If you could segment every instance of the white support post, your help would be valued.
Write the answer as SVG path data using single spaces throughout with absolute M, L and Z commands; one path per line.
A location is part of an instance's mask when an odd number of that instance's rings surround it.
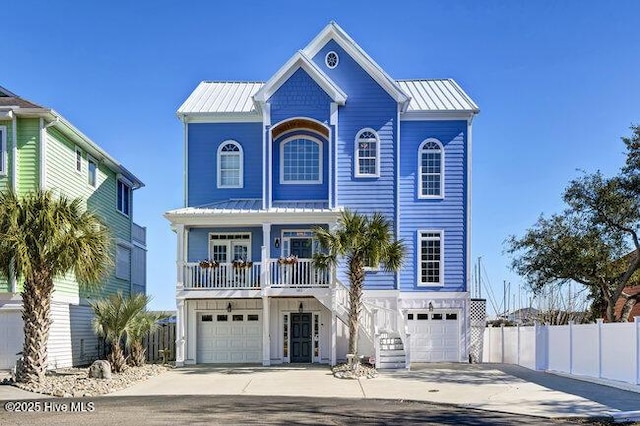
M 185 227 L 182 223 L 175 226 L 177 237 L 177 250 L 176 257 L 177 279 L 177 288 L 181 290 L 184 286 L 184 280 L 185 258 L 185 242 L 186 238 Z
M 597 339 L 598 367 L 598 378 L 602 378 L 602 333 L 603 319 L 599 318 L 596 320 L 598 329 L 597 334 L 598 335 Z
M 335 366 L 337 362 L 337 320 L 338 322 L 337 316 L 335 310 L 332 310 L 331 315 L 331 366 Z
M 573 374 L 573 358 L 574 358 L 573 354 L 574 350 L 573 345 L 574 347 L 573 336 L 573 331 L 574 321 L 570 321 L 568 322 L 569 330 L 569 374 Z
M 270 299 L 267 295 L 262 297 L 263 309 L 263 334 L 262 338 L 263 342 L 263 366 L 270 366 Z
M 176 345 L 176 366 L 180 367 L 184 365 L 185 353 L 184 354 L 185 342 L 185 337 L 184 333 L 185 327 L 185 300 L 179 300 L 177 304 L 177 311 L 176 318 L 177 322 Z
M 501 331 L 501 360 L 500 362 L 504 364 L 505 360 L 505 355 L 504 357 L 505 351 L 505 339 L 504 328 L 504 324 L 502 324 L 500 325 Z
M 270 271 L 270 262 L 269 262 L 271 255 L 270 256 L 271 238 L 271 223 L 263 223 L 262 227 L 263 229 L 263 242 L 261 256 L 261 260 L 263 275 L 261 282 L 261 288 L 267 288 L 271 286 L 270 279 L 271 278 Z
M 636 384 L 640 385 L 640 316 L 635 316 L 634 319 L 636 343 Z

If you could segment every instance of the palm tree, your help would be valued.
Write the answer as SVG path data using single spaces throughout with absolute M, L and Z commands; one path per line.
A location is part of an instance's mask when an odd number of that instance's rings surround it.
M 143 366 L 146 361 L 146 349 L 143 345 L 143 340 L 149 333 L 153 333 L 160 327 L 159 322 L 170 317 L 168 313 L 162 313 L 143 311 L 133 318 L 126 332 L 126 339 L 127 345 L 130 349 L 130 357 L 129 361 L 132 366 Z
M 112 371 L 117 373 L 123 371 L 126 366 L 126 361 L 122 344 L 123 339 L 132 326 L 134 319 L 139 315 L 144 312 L 149 299 L 147 295 L 143 294 L 138 294 L 126 297 L 120 292 L 105 298 L 91 303 L 94 313 L 94 317 L 92 323 L 94 329 L 97 334 L 105 339 L 110 345 L 110 350 L 107 359 L 111 364 Z
M 365 266 L 382 264 L 385 271 L 396 271 L 400 269 L 406 251 L 402 241 L 395 240 L 392 232 L 391 225 L 382 214 L 376 212 L 370 217 L 348 210 L 344 210 L 339 218 L 336 229 L 330 230 L 318 227 L 313 230 L 324 252 L 318 253 L 314 256 L 314 262 L 317 267 L 326 268 L 336 265 L 342 257 L 346 260 L 350 284 L 349 297 L 350 301 L 349 314 L 349 353 L 357 354 L 359 319 L 361 309 L 363 285 L 365 277 Z
M 17 372 L 17 381 L 31 383 L 40 382 L 44 376 L 47 365 L 47 347 L 50 325 L 50 311 L 54 280 L 71 272 L 82 288 L 92 289 L 99 285 L 111 266 L 110 239 L 108 230 L 97 216 L 83 208 L 84 202 L 81 198 L 71 200 L 63 196 L 55 196 L 51 191 L 39 191 L 20 197 L 11 191 L 0 193 L 0 260 L 0 274 L 7 279 L 13 274 L 24 282 L 22 290 L 22 317 L 24 324 L 24 341 L 22 359 Z

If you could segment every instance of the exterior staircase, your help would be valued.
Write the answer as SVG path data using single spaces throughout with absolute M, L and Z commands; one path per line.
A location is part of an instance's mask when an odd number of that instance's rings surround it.
M 395 332 L 385 332 L 378 335 L 379 343 L 378 358 L 375 366 L 379 369 L 406 369 L 406 355 L 403 343 L 399 333 Z

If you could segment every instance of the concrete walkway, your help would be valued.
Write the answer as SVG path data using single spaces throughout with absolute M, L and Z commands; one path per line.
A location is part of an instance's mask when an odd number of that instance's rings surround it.
M 409 372 L 404 371 L 382 372 L 376 379 L 342 380 L 333 378 L 327 366 L 291 365 L 270 367 L 248 366 L 199 366 L 179 368 L 109 395 L 112 396 L 179 395 L 254 395 L 332 397 L 407 400 L 452 404 L 486 410 L 546 417 L 550 418 L 604 416 L 624 412 L 640 410 L 640 394 L 600 385 L 528 370 L 517 366 L 494 364 L 473 365 L 465 364 L 429 364 L 416 366 Z

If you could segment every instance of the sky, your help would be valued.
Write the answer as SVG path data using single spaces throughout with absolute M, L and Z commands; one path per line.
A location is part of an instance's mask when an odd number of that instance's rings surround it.
M 257 1 L 50 1 L 23 0 L 2 5 L 0 86 L 36 103 L 55 109 L 147 184 L 134 194 L 134 221 L 148 228 L 148 285 L 152 309 L 175 309 L 176 239 L 163 215 L 166 210 L 182 207 L 182 126 L 174 113 L 201 80 L 265 81 L 333 19 L 393 78 L 454 78 L 482 109 L 473 123 L 472 220 L 472 259 L 481 257 L 488 281 L 501 300 L 503 280 L 515 289 L 525 283 L 509 268 L 510 258 L 503 253 L 508 235 L 522 235 L 540 216 L 562 210 L 561 194 L 568 181 L 586 170 L 615 174 L 625 159 L 621 136 L 630 135 L 629 126 L 640 121 L 640 28 L 637 23 L 640 2 L 634 0 L 602 1 L 573 0 L 435 1 Z

